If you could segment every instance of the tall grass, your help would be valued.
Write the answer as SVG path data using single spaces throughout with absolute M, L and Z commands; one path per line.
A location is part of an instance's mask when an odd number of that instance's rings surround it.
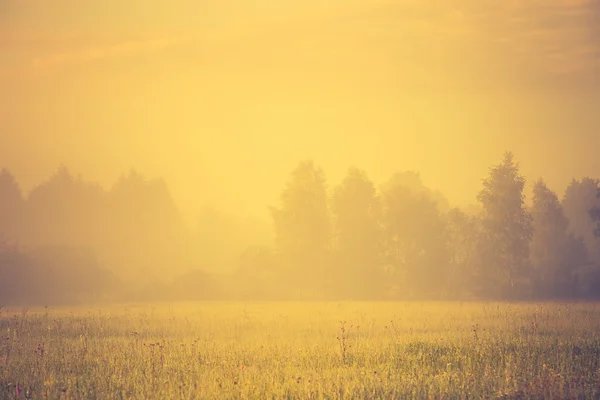
M 279 398 L 323 399 L 354 398 L 382 399 L 397 398 L 600 398 L 600 305 L 590 304 L 395 303 L 203 303 L 36 310 L 2 309 L 0 317 L 0 398 L 103 399 L 256 399 Z

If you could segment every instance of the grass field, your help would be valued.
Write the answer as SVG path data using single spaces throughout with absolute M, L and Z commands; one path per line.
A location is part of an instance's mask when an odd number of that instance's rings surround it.
M 382 398 L 600 398 L 600 305 L 588 304 L 397 303 L 202 303 L 60 309 L 3 309 L 0 319 L 0 398 L 102 399 L 289 398 Z

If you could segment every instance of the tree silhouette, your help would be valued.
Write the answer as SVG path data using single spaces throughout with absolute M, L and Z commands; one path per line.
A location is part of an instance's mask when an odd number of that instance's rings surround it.
M 375 294 L 381 282 L 381 241 L 382 235 L 380 223 L 381 217 L 381 203 L 373 183 L 367 176 L 365 172 L 356 168 L 350 168 L 342 183 L 335 188 L 332 203 L 332 212 L 335 230 L 335 246 L 339 272 L 343 276 L 349 290 L 347 294 L 351 296 Z
M 600 206 L 596 205 L 590 209 L 590 216 L 592 220 L 596 222 L 596 227 L 594 230 L 594 234 L 596 237 L 600 237 Z M 596 194 L 596 198 L 600 199 L 600 187 L 599 187 Z
M 519 174 L 519 165 L 515 163 L 511 152 L 506 152 L 501 163 L 491 168 L 489 176 L 483 182 L 483 187 L 477 198 L 483 207 L 481 252 L 483 256 L 482 275 L 486 292 L 499 296 L 505 291 L 515 294 L 517 280 L 528 277 L 528 263 L 530 242 L 532 235 L 532 220 L 524 205 L 524 194 L 525 178 Z
M 392 272 L 396 274 L 407 296 L 414 297 L 440 296 L 446 288 L 447 278 L 447 256 L 445 234 L 445 225 L 435 202 L 425 192 L 414 193 L 407 187 L 392 178 L 382 191 L 384 209 L 383 226 L 387 262 L 392 268 Z
M 511 152 L 506 152 L 500 164 L 492 166 L 477 197 L 481 209 L 450 209 L 443 195 L 425 186 L 417 172 L 396 173 L 378 192 L 365 171 L 352 167 L 329 198 L 324 171 L 312 161 L 299 162 L 282 192 L 280 206 L 270 208 L 274 231 L 274 247 L 264 246 L 259 223 L 212 210 L 201 214 L 195 236 L 187 229 L 164 179 L 147 179 L 135 170 L 121 177 L 110 190 L 75 176 L 64 166 L 24 197 L 15 178 L 6 170 L 0 170 L 0 303 L 74 302 L 101 298 L 111 289 L 113 295 L 126 300 L 174 300 L 307 298 L 354 299 L 411 298 L 416 299 L 463 298 L 472 296 L 504 298 L 531 293 L 546 297 L 600 297 L 600 181 L 590 178 L 571 181 L 561 202 L 540 178 L 534 185 L 531 210 L 524 208 L 524 180 Z M 129 279 L 126 285 L 120 285 L 118 277 Z
M 0 232 L 6 240 L 16 241 L 22 233 L 22 221 L 24 202 L 20 187 L 12 174 L 6 169 L 0 170 Z
M 65 245 L 94 246 L 98 236 L 103 229 L 98 224 L 105 220 L 102 212 L 104 208 L 104 193 L 100 185 L 85 182 L 80 178 L 76 178 L 62 165 L 49 179 L 41 183 L 32 190 L 26 202 L 26 234 L 24 238 L 25 242 L 32 246 L 55 245 Z
M 530 258 L 534 271 L 539 294 L 547 297 L 553 295 L 557 290 L 559 275 L 567 266 L 569 262 L 565 257 L 570 238 L 567 233 L 568 225 L 568 220 L 564 214 L 562 206 L 556 194 L 547 187 L 543 180 L 539 179 L 534 185 L 533 192 L 533 201 L 531 212 L 533 223 L 533 233 L 531 245 Z
M 569 221 L 569 232 L 576 236 L 582 238 L 586 246 L 591 261 L 600 265 L 600 243 L 594 234 L 596 227 L 595 221 L 590 215 L 590 210 L 600 206 L 600 199 L 596 197 L 600 182 L 599 180 L 586 177 L 580 180 L 573 179 L 567 188 L 562 202 L 565 214 Z
M 121 273 L 126 274 L 128 278 L 143 279 L 163 279 L 168 275 L 188 269 L 190 261 L 189 250 L 191 246 L 191 237 L 173 200 L 166 182 L 162 179 L 147 179 L 136 171 L 132 171 L 127 175 L 121 177 L 108 194 L 110 215 L 108 217 L 110 227 L 106 245 L 106 253 L 110 264 L 118 266 Z
M 290 275 L 297 284 L 313 286 L 319 282 L 323 283 L 328 275 L 327 266 L 327 256 L 330 249 L 331 231 L 326 182 L 323 171 L 311 161 L 306 161 L 301 163 L 292 173 L 291 179 L 281 195 L 281 204 L 279 208 L 272 207 L 271 212 L 275 230 L 275 246 L 290 269 Z

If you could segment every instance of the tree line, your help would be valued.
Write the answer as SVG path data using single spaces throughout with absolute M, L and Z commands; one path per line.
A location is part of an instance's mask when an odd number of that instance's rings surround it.
M 275 252 L 293 277 L 289 283 L 300 292 L 313 290 L 318 286 L 319 292 L 335 291 L 335 296 L 373 298 L 448 299 L 468 298 L 511 299 L 595 297 L 600 295 L 600 241 L 595 235 L 596 221 L 600 221 L 597 179 L 572 180 L 561 200 L 541 179 L 534 183 L 532 203 L 527 207 L 524 194 L 525 182 L 512 153 L 507 152 L 501 162 L 491 168 L 477 196 L 480 209 L 474 212 L 449 207 L 440 195 L 423 186 L 417 173 L 398 173 L 378 190 L 363 170 L 352 168 L 328 198 L 324 172 L 312 162 L 302 163 L 294 172 L 281 197 L 281 207 L 272 209 L 276 235 Z
M 164 180 L 147 180 L 136 172 L 123 176 L 109 191 L 71 175 L 64 167 L 24 197 L 14 176 L 4 169 L 0 175 L 0 303 L 38 303 L 104 300 L 297 299 L 331 300 L 458 299 L 555 299 L 600 297 L 600 217 L 599 180 L 588 178 L 572 181 L 561 198 L 540 179 L 533 183 L 533 197 L 527 205 L 524 193 L 526 183 L 511 152 L 506 153 L 500 163 L 491 167 L 476 198 L 479 207 L 472 209 L 452 208 L 442 194 L 425 186 L 416 172 L 400 172 L 378 187 L 362 169 L 350 168 L 341 183 L 329 188 L 324 171 L 312 161 L 300 162 L 283 189 L 278 206 L 270 208 L 274 239 L 272 245 L 242 247 L 233 244 L 235 231 L 217 236 L 222 226 L 218 219 L 204 218 L 194 232 L 182 221 Z M 235 260 L 234 268 L 218 274 L 220 258 L 207 256 L 216 245 L 229 249 Z

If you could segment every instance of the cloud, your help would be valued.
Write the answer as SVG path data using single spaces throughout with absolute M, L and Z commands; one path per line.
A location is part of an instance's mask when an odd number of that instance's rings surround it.
M 181 54 L 201 54 L 207 63 L 224 61 L 233 63 L 241 59 L 258 63 L 279 62 L 286 57 L 292 61 L 313 54 L 311 60 L 335 59 L 341 52 L 350 56 L 364 52 L 380 56 L 380 60 L 397 59 L 406 64 L 422 62 L 414 56 L 422 54 L 423 62 L 446 69 L 446 63 L 481 62 L 483 69 L 492 70 L 486 66 L 498 65 L 497 71 L 511 70 L 527 79 L 528 75 L 553 74 L 557 71 L 568 71 L 573 74 L 598 72 L 598 55 L 600 47 L 600 0 L 463 0 L 442 3 L 402 0 L 372 0 L 339 9 L 324 16 L 317 13 L 311 17 L 304 15 L 295 20 L 244 27 L 234 24 L 230 27 L 214 22 L 211 34 L 186 25 L 184 35 L 156 31 L 136 36 L 91 36 L 70 32 L 43 34 L 3 34 L 0 26 L 0 48 L 9 48 L 21 58 L 18 62 L 36 72 L 47 72 L 74 65 L 84 65 L 108 59 L 117 59 L 129 55 L 159 52 L 186 41 L 191 49 Z

